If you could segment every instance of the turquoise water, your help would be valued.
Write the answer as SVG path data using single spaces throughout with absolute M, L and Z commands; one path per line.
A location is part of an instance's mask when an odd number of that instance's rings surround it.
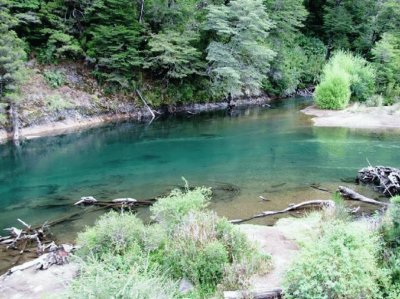
M 0 228 L 16 224 L 17 217 L 33 224 L 56 218 L 77 210 L 72 204 L 82 196 L 93 196 L 103 201 L 121 197 L 131 197 L 139 199 L 152 198 L 163 194 L 175 186 L 183 184 L 180 177 L 184 177 L 193 185 L 202 185 L 216 187 L 216 195 L 211 206 L 217 212 L 230 218 L 246 217 L 263 210 L 283 208 L 289 203 L 318 198 L 329 198 L 329 194 L 310 188 L 310 184 L 317 184 L 330 189 L 336 188 L 343 178 L 354 177 L 358 169 L 367 165 L 367 159 L 373 164 L 400 166 L 400 132 L 377 132 L 339 128 L 315 128 L 308 117 L 299 111 L 310 103 L 310 99 L 298 98 L 275 103 L 272 108 L 249 108 L 239 109 L 231 116 L 222 111 L 158 120 L 149 125 L 126 122 L 59 136 L 34 139 L 25 141 L 18 150 L 10 144 L 0 145 Z M 97 214 L 93 213 L 56 228 L 61 236 L 81 229 L 87 223 L 92 223 Z M 266 203 L 259 200 L 259 194 L 272 200 Z M 232 185 L 238 188 L 233 191 L 225 187 Z

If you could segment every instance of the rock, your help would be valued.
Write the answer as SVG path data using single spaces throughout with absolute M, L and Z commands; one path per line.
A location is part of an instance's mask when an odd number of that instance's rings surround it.
M 194 290 L 194 286 L 193 285 L 190 281 L 185 278 L 182 278 L 179 285 L 179 292 L 183 294 L 185 294 L 189 293 Z

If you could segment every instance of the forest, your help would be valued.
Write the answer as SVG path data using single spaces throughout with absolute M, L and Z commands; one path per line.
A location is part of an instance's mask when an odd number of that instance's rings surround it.
M 400 2 L 396 0 L 319 0 L 315 1 L 283 0 L 134 0 L 1 0 L 0 29 L 1 33 L 0 92 L 1 102 L 8 103 L 15 101 L 19 85 L 23 83 L 25 61 L 35 59 L 43 64 L 55 64 L 65 61 L 79 61 L 87 66 L 107 93 L 119 92 L 129 94 L 137 88 L 143 89 L 149 101 L 154 105 L 195 102 L 221 101 L 230 95 L 234 98 L 266 94 L 272 97 L 282 97 L 293 95 L 296 91 L 313 87 L 321 81 L 321 88 L 317 89 L 316 97 L 322 107 L 341 108 L 351 99 L 389 104 L 398 99 L 400 92 Z M 339 99 L 330 104 L 332 94 Z M 334 57 L 325 68 L 325 62 Z

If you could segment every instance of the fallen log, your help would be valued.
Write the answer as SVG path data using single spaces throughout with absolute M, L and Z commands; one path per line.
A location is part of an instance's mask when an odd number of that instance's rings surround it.
M 154 204 L 154 200 L 138 200 L 131 198 L 120 198 L 114 199 L 110 201 L 99 201 L 93 197 L 91 196 L 87 196 L 89 197 L 81 197 L 81 199 L 75 203 L 73 204 L 76 206 L 80 205 L 89 206 L 95 206 L 104 207 L 117 208 L 115 207 L 124 208 L 129 208 L 134 206 L 138 206 L 142 205 L 147 206 Z
M 388 206 L 388 203 L 376 201 L 376 200 L 366 197 L 362 195 L 347 187 L 341 186 L 340 187 L 339 185 L 338 190 L 340 194 L 343 198 L 352 200 L 359 201 L 370 204 L 377 205 L 385 207 Z
M 395 168 L 391 167 L 382 166 L 378 166 L 374 167 L 370 166 L 359 170 L 357 180 L 358 181 L 365 184 L 372 185 L 375 189 L 377 191 L 385 195 L 386 196 L 391 197 L 396 195 L 400 195 L 400 169 Z
M 283 290 L 280 288 L 269 290 L 271 289 L 259 289 L 251 291 L 225 291 L 224 294 L 224 299 L 243 299 L 247 298 L 262 299 L 279 299 L 283 298 Z
M 307 208 L 317 207 L 320 208 L 325 208 L 323 207 L 330 209 L 335 207 L 335 203 L 331 200 L 310 200 L 312 201 L 308 201 L 302 202 L 298 204 L 292 204 L 288 206 L 288 208 L 282 210 L 274 211 L 265 211 L 248 218 L 244 219 L 239 219 L 229 221 L 234 224 L 237 224 L 249 221 L 257 218 L 261 218 L 290 212 Z

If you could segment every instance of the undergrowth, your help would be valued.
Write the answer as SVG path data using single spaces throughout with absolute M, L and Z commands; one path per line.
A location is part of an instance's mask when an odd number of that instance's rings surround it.
M 196 188 L 191 191 L 188 187 L 183 191 L 174 189 L 169 196 L 159 199 L 151 209 L 152 217 L 157 222 L 146 226 L 141 220 L 131 213 L 120 214 L 116 212 L 110 212 L 100 218 L 94 226 L 79 234 L 77 241 L 81 247 L 75 257 L 81 266 L 81 274 L 73 281 L 68 294 L 69 298 L 207 298 L 225 290 L 236 290 L 248 286 L 251 274 L 267 272 L 270 266 L 270 256 L 260 253 L 239 229 L 223 218 L 218 217 L 216 213 L 206 209 L 212 193 L 209 188 Z M 183 279 L 188 280 L 194 288 L 185 294 L 178 292 L 179 283 Z

